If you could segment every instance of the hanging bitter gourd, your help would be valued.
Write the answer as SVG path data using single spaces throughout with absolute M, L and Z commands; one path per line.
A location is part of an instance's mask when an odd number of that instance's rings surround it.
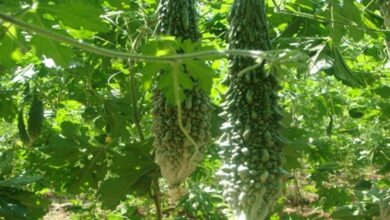
M 26 127 L 24 120 L 24 113 L 22 108 L 18 113 L 18 128 L 19 136 L 22 142 L 25 146 L 29 146 L 31 141 L 30 142 L 30 138 L 27 132 Z
M 32 143 L 33 142 L 39 137 L 39 136 L 41 132 L 42 124 L 44 117 L 44 108 L 42 100 L 35 94 L 32 101 L 29 111 L 28 126 L 28 133 Z
M 19 110 L 18 117 L 18 129 L 20 138 L 24 145 L 29 146 L 30 146 L 34 143 L 41 133 L 42 123 L 44 119 L 44 108 L 42 100 L 35 94 L 34 93 L 33 99 L 30 105 L 29 112 L 29 114 L 27 126 L 27 130 L 24 120 L 24 111 L 23 107 Z
M 155 139 L 153 144 L 155 148 L 155 161 L 160 167 L 162 175 L 167 181 L 171 189 L 182 189 L 178 186 L 194 171 L 201 160 L 205 147 L 210 141 L 210 131 L 209 133 L 210 121 L 209 114 L 211 109 L 209 104 L 209 100 L 205 92 L 200 89 L 198 82 L 189 75 L 194 84 L 193 89 L 184 91 L 185 98 L 181 105 L 182 113 L 182 120 L 184 128 L 196 143 L 196 147 L 186 137 L 180 128 L 178 122 L 177 107 L 169 102 L 162 92 L 156 87 L 154 91 L 153 104 L 154 102 L 153 115 L 153 131 Z M 195 42 L 199 40 L 200 36 L 197 27 L 197 15 L 195 7 L 195 0 L 163 0 L 159 3 L 157 33 L 161 34 L 174 36 L 178 39 L 185 40 L 189 39 Z M 179 74 L 189 74 L 185 71 Z M 160 76 L 165 73 L 161 71 Z
M 247 68 L 255 65 L 256 61 L 251 58 L 239 57 L 230 57 L 230 62 L 228 78 L 229 88 L 226 94 L 226 101 L 223 106 L 227 119 L 222 128 L 224 134 L 219 141 L 221 149 L 220 154 L 224 164 L 217 173 L 220 178 L 224 197 L 231 208 L 235 210 L 237 219 L 248 220 L 261 220 L 267 217 L 279 196 L 281 195 L 283 182 L 289 174 L 281 168 L 284 158 L 281 150 L 287 143 L 286 139 L 281 136 L 280 131 L 284 126 L 281 122 L 283 114 L 277 103 L 278 97 L 277 93 L 280 88 L 271 68 L 266 68 L 264 64 L 252 71 L 242 71 Z M 268 34 L 264 0 L 235 0 L 228 18 L 230 28 L 227 34 L 229 49 L 271 50 L 271 46 Z

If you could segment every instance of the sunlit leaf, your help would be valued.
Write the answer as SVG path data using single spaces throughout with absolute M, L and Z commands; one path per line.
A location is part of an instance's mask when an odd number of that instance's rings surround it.
M 49 13 L 53 16 L 61 20 L 64 24 L 74 28 L 80 29 L 83 28 L 92 31 L 103 32 L 108 31 L 108 26 L 100 17 L 104 12 L 102 8 L 97 4 L 93 4 L 92 2 L 84 1 L 74 1 L 68 0 L 57 4 L 39 4 L 38 10 L 42 13 Z
M 213 81 L 212 80 L 214 76 L 214 70 L 206 64 L 204 62 L 196 60 L 189 60 L 184 62 L 190 75 L 196 79 L 199 83 L 201 89 L 208 94 L 209 94 L 212 86 Z

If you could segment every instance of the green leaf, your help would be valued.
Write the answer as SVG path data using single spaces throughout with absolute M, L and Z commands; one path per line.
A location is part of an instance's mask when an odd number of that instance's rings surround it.
M 82 155 L 83 157 L 81 160 L 83 164 L 82 168 L 76 167 L 72 172 L 72 179 L 68 183 L 67 188 L 70 192 L 74 194 L 78 194 L 87 191 L 91 189 L 97 189 L 99 183 L 105 179 L 108 169 L 108 164 L 106 150 L 104 147 L 91 147 L 87 150 L 86 154 Z
M 17 112 L 17 109 L 16 104 L 12 97 L 12 95 L 8 93 L 4 93 L 4 95 L 2 94 L 0 94 L 0 100 L 1 98 L 0 107 L 0 120 L 1 118 L 3 119 L 7 122 L 12 123 L 13 119 L 14 119 Z
M 107 100 L 105 100 L 104 103 L 104 115 L 106 122 L 106 131 L 109 136 L 113 138 L 116 138 L 120 136 L 121 130 L 123 130 L 123 126 L 120 125 L 122 125 L 120 122 L 125 120 L 120 120 L 120 115 L 118 114 L 116 114 L 114 103 L 111 102 Z
M 1 7 L 2 11 L 7 12 L 14 12 L 14 13 L 19 11 L 20 9 L 21 11 L 21 5 L 18 1 L 10 0 L 4 0 L 0 1 L 0 9 Z
M 0 173 L 2 176 L 0 176 L 0 179 L 3 179 L 3 175 L 4 176 L 6 176 L 12 173 L 13 169 L 13 161 L 15 157 L 15 153 L 14 152 L 6 151 L 2 151 L 2 152 L 0 155 Z
M 162 72 L 164 72 L 169 71 L 170 67 L 169 64 L 162 63 L 157 65 L 156 64 L 155 62 L 146 62 L 143 68 L 141 69 L 143 86 L 144 90 L 147 91 L 152 87 L 153 81 L 153 77 L 159 76 L 158 75 Z
M 284 153 L 285 159 L 286 157 L 286 163 L 282 166 L 288 171 L 294 169 L 300 168 L 301 166 L 298 160 L 301 156 L 297 151 L 292 148 L 291 149 L 288 145 L 283 151 Z
M 390 86 L 381 86 L 378 88 L 374 89 L 374 92 L 383 98 L 386 99 L 390 98 Z
M 294 169 L 300 167 L 299 159 L 301 156 L 303 152 L 307 151 L 309 147 L 308 143 L 307 132 L 303 129 L 296 128 L 292 127 L 290 127 L 283 132 L 283 136 L 288 140 L 289 140 L 289 144 L 288 146 L 284 148 L 284 154 L 286 158 L 286 162 L 283 166 L 288 170 Z
M 362 118 L 364 115 L 364 108 L 353 108 L 349 110 L 349 113 L 350 117 L 355 119 Z
M 64 24 L 77 29 L 86 29 L 92 31 L 100 32 L 104 32 L 108 31 L 108 26 L 100 17 L 104 12 L 104 11 L 99 4 L 94 4 L 88 1 L 74 1 L 68 0 L 58 4 L 40 4 L 38 8 L 38 13 L 48 13 L 62 21 Z
M 0 181 L 0 187 L 18 187 L 33 183 L 37 181 L 43 177 L 39 176 L 20 176 L 22 177 L 17 177 Z
M 351 206 L 340 206 L 342 207 L 338 207 L 333 213 L 332 211 L 331 217 L 335 219 L 350 220 L 364 220 L 366 216 L 362 215 L 356 214 L 356 210 Z
M 331 188 L 321 188 L 319 192 L 318 192 L 320 197 L 324 200 L 323 206 L 325 210 L 328 210 L 334 207 L 345 205 L 350 201 L 351 197 L 350 193 L 349 192 L 346 188 L 332 186 Z
M 173 69 L 170 69 L 160 74 L 159 79 L 158 77 L 157 85 L 158 89 L 162 91 L 165 97 L 167 98 L 168 102 L 172 104 L 172 105 L 176 105 L 175 94 L 175 90 L 173 82 L 174 78 L 172 77 L 174 76 Z M 176 74 L 178 75 L 179 85 L 178 91 L 179 93 L 179 101 L 181 102 L 183 101 L 185 97 L 184 92 L 184 87 L 186 86 L 180 85 L 180 78 L 186 80 L 183 82 L 188 84 L 188 79 L 187 79 L 179 75 L 183 75 L 186 73 L 183 73 L 183 67 L 182 69 L 181 67 L 177 69 L 179 70 Z
M 120 9 L 124 9 L 128 11 L 135 11 L 139 10 L 139 7 L 138 2 L 134 1 L 122 0 L 103 0 L 106 2 L 111 6 Z M 152 2 L 146 2 L 149 4 Z M 154 3 L 153 1 L 152 3 Z
M 187 76 L 189 75 L 183 72 L 180 72 L 178 75 L 179 80 L 179 84 L 183 89 L 187 90 L 191 90 L 193 87 L 193 83 L 189 76 Z
M 12 188 L 0 188 L 0 216 L 10 220 L 20 220 L 39 219 L 46 213 L 48 208 L 49 202 L 48 200 L 40 197 L 31 192 L 23 190 Z
M 125 4 L 129 2 L 130 1 L 124 0 L 106 0 L 106 2 L 108 2 L 111 6 L 115 7 L 120 8 Z
M 10 37 L 6 35 L 4 36 L 3 36 L 0 42 L 0 63 L 3 65 L 7 66 L 11 66 L 15 63 L 13 59 L 12 58 L 12 53 L 17 49 L 17 45 L 15 41 L 10 38 Z M 0 32 L 2 31 L 0 28 Z
M 371 189 L 371 188 L 373 184 L 372 185 L 371 181 L 364 180 L 360 180 L 357 184 L 356 182 L 354 189 L 355 187 L 355 190 L 367 190 Z
M 79 160 L 79 157 L 81 146 L 73 140 L 68 138 L 64 138 L 59 136 L 53 136 L 48 139 L 49 144 L 48 147 L 41 149 L 41 151 L 45 153 L 50 156 L 49 157 L 46 161 L 48 163 L 53 166 L 63 166 L 68 164 L 77 163 L 75 162 Z
M 2 197 L 0 199 L 0 216 L 4 218 L 12 220 L 23 219 L 27 219 L 28 211 L 26 207 L 21 204 L 18 203 L 18 201 L 12 200 L 6 197 L 0 193 L 0 194 Z
M 173 75 L 172 71 L 168 71 L 161 74 L 158 79 L 157 84 L 158 89 L 162 91 L 169 102 L 173 104 L 175 103 L 174 89 L 172 84 L 173 80 Z
M 57 42 L 39 35 L 33 35 L 29 43 L 34 46 L 36 54 L 42 58 L 42 56 L 46 56 L 47 58 L 51 58 L 54 60 L 55 64 L 66 68 L 69 66 L 72 56 L 72 51 L 69 47 Z M 41 14 L 37 14 L 29 12 L 25 15 L 25 19 L 31 20 L 32 24 L 38 27 L 45 29 L 52 29 L 50 30 L 56 32 L 65 36 L 70 36 L 64 30 L 56 29 L 51 28 L 54 24 L 53 25 L 52 21 L 47 21 L 43 19 Z
M 350 68 L 345 61 L 340 52 L 338 48 L 335 46 L 336 42 L 332 42 L 334 43 L 330 43 L 330 49 L 332 53 L 334 65 L 335 69 L 329 69 L 330 73 L 332 74 L 338 79 L 343 82 L 343 84 L 350 86 L 354 88 L 364 88 L 375 81 L 375 77 L 372 74 L 363 72 L 353 71 Z
M 345 29 L 343 25 L 335 23 L 332 25 L 330 25 L 331 33 L 331 35 L 330 35 L 335 44 L 340 44 L 341 40 L 343 37 L 345 33 Z
M 318 97 L 315 100 L 315 104 L 316 108 L 320 114 L 320 115 L 324 116 L 329 115 L 328 105 L 326 101 L 326 99 L 323 95 Z
M 10 67 L 16 63 L 18 56 L 14 55 L 21 52 L 19 50 L 21 45 L 24 45 L 24 43 L 19 35 L 20 33 L 13 27 L 4 27 L 0 26 L 0 64 L 6 66 L 6 67 Z
M 385 175 L 389 173 L 390 173 L 390 161 L 388 162 L 387 163 L 387 164 L 381 168 L 378 172 L 380 174 Z
M 185 63 L 187 72 L 199 82 L 200 87 L 206 94 L 210 94 L 210 92 L 213 82 L 214 70 L 206 64 L 204 62 L 197 60 L 188 60 L 183 63 Z
M 198 45 L 198 43 L 196 43 L 189 39 L 185 39 L 187 40 L 182 41 L 180 47 L 182 50 L 183 48 L 184 53 L 189 53 L 194 51 Z
M 174 37 L 168 37 L 162 37 L 158 39 L 152 39 L 146 44 L 141 47 L 142 54 L 149 55 L 162 56 L 171 55 L 175 55 L 176 53 L 176 46 L 177 42 Z
M 387 118 L 390 118 L 390 103 L 381 103 L 380 105 L 381 111 L 383 116 Z
M 361 41 L 364 37 L 364 33 L 361 29 L 354 27 L 350 27 L 349 29 L 349 33 L 351 37 L 352 37 L 355 42 L 357 42 Z
M 150 150 L 152 149 L 152 140 L 150 139 L 144 143 L 128 145 L 125 155 L 115 154 L 113 159 L 112 172 L 113 176 L 103 182 L 98 190 L 98 195 L 101 199 L 103 208 L 110 209 L 114 209 L 120 202 L 126 198 L 126 195 L 147 191 L 150 187 L 151 182 L 153 175 L 156 175 L 158 168 L 150 154 Z
M 353 22 L 357 25 L 361 25 L 362 23 L 361 11 L 359 9 L 356 5 L 354 1 L 348 0 L 343 0 L 343 9 L 342 7 L 343 16 L 347 17 L 349 20 Z
M 72 52 L 70 48 L 54 41 L 52 41 L 38 35 L 34 35 L 31 40 L 31 44 L 35 46 L 37 54 L 41 56 L 45 56 L 49 58 L 52 58 L 56 64 L 61 66 L 65 68 L 70 64 L 70 61 L 72 56 Z

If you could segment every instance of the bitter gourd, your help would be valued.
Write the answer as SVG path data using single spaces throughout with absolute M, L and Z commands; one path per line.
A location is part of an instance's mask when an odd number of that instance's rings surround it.
M 287 141 L 281 136 L 280 130 L 284 127 L 280 120 L 283 114 L 277 103 L 278 101 L 277 92 L 280 87 L 276 78 L 271 68 L 266 69 L 264 64 L 254 70 L 245 72 L 243 70 L 256 64 L 254 59 L 234 56 L 231 56 L 228 77 L 229 88 L 223 106 L 227 119 L 222 128 L 225 134 L 220 140 L 220 154 L 224 164 L 217 173 L 220 177 L 223 188 L 223 195 L 229 205 L 235 212 L 237 219 L 246 220 L 261 220 L 267 217 L 281 193 L 284 180 L 289 174 L 281 168 L 284 159 L 282 150 Z M 235 0 L 228 18 L 230 25 L 228 35 L 228 44 L 230 49 L 271 50 L 271 45 L 267 25 L 264 0 Z
M 32 143 L 33 142 L 40 136 L 42 124 L 44 117 L 44 108 L 43 103 L 37 95 L 34 95 L 29 111 L 28 126 L 27 130 Z
M 26 127 L 24 120 L 24 113 L 22 108 L 18 113 L 18 128 L 19 136 L 21 140 L 24 145 L 29 146 L 30 144 L 30 138 L 27 132 Z
M 154 91 L 153 104 L 154 102 L 153 115 L 153 131 L 155 139 L 153 144 L 155 148 L 155 161 L 160 167 L 162 175 L 167 181 L 171 188 L 178 188 L 185 180 L 196 168 L 199 162 L 202 160 L 205 147 L 211 139 L 209 130 L 210 126 L 210 110 L 209 99 L 196 80 L 189 75 L 194 84 L 193 89 L 184 91 L 185 98 L 181 105 L 182 113 L 182 120 L 184 128 L 187 132 L 197 144 L 198 150 L 186 137 L 180 128 L 178 122 L 177 107 L 169 102 L 162 92 L 156 87 Z M 199 41 L 200 35 L 197 26 L 197 13 L 195 7 L 195 0 L 162 0 L 159 5 L 158 14 L 157 34 L 170 35 L 182 40 L 190 40 L 194 42 Z M 188 74 L 186 71 L 180 74 Z M 165 73 L 161 71 L 160 76 Z

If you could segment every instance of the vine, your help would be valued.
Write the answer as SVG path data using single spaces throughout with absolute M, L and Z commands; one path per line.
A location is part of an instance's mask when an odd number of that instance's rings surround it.
M 79 41 L 51 31 L 49 30 L 34 26 L 12 16 L 10 16 L 0 11 L 0 19 L 11 23 L 20 28 L 40 35 L 58 42 L 65 43 L 92 53 L 104 56 L 117 58 L 130 59 L 136 61 L 142 61 L 161 62 L 170 63 L 181 60 L 199 58 L 219 58 L 226 57 L 229 55 L 246 57 L 259 58 L 273 62 L 290 62 L 293 60 L 300 60 L 304 58 L 298 50 L 285 50 L 287 49 L 268 51 L 253 50 L 233 49 L 211 50 L 181 54 L 164 56 L 158 56 L 138 54 L 118 51 L 95 46 L 94 45 Z

